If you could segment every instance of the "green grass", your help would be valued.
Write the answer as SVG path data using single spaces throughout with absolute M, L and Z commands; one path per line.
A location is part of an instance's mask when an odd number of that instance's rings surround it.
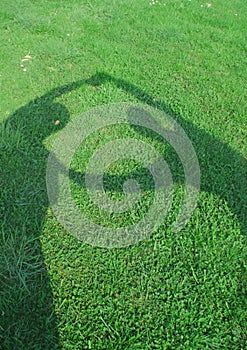
M 246 81 L 247 75 L 246 2 L 238 0 L 212 2 L 211 8 L 201 0 L 161 0 L 151 6 L 149 0 L 132 1 L 10 1 L 2 0 L 0 12 L 1 101 L 0 130 L 0 220 L 1 224 L 0 267 L 0 349 L 128 349 L 132 350 L 175 349 L 247 349 L 247 242 L 246 238 L 247 188 L 247 166 Z M 83 175 L 87 162 L 94 151 L 116 137 L 127 136 L 150 143 L 166 158 L 173 172 L 175 183 L 175 198 L 166 223 L 149 238 L 133 246 L 111 249 L 93 247 L 79 241 L 64 230 L 51 211 L 46 191 L 46 162 L 55 139 L 70 120 L 95 106 L 124 101 L 146 103 L 172 115 L 188 134 L 197 153 L 201 169 L 201 190 L 198 205 L 188 224 L 181 232 L 174 234 L 168 225 L 175 220 L 181 201 L 182 183 L 181 166 L 171 148 L 153 133 L 145 129 L 122 126 L 102 129 L 99 133 L 90 136 L 75 154 L 71 167 L 71 188 L 78 205 L 94 221 L 114 226 L 135 222 L 143 215 L 153 197 L 153 181 L 138 162 L 118 162 L 108 169 L 105 175 L 105 184 L 110 197 L 117 200 L 123 196 L 121 184 L 131 173 L 140 181 L 143 196 L 136 210 L 114 217 L 106 215 L 90 203 L 85 190 Z M 27 61 L 21 61 L 28 53 L 32 58 Z

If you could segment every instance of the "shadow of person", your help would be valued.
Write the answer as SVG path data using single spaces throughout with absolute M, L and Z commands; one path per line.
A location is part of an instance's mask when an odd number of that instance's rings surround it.
M 189 121 L 184 119 L 179 115 L 175 115 L 173 111 L 166 106 L 165 102 L 155 100 L 153 97 L 138 87 L 124 80 L 112 76 L 103 72 L 99 72 L 86 81 L 89 85 L 97 86 L 109 82 L 113 84 L 118 88 L 123 90 L 134 97 L 139 101 L 164 112 L 174 118 L 181 126 L 189 137 L 193 145 L 200 164 L 201 172 L 201 191 L 214 194 L 224 201 L 226 201 L 229 208 L 236 216 L 243 232 L 246 233 L 247 225 L 247 161 L 240 153 L 231 148 L 228 144 L 224 143 L 205 132 Z M 129 124 L 139 133 L 151 138 L 155 136 L 153 131 L 135 125 L 135 118 L 139 118 L 142 113 L 144 119 L 153 118 L 144 114 L 146 113 L 141 110 L 137 111 L 129 110 Z M 170 159 L 174 158 L 174 153 L 170 152 Z M 154 120 L 150 120 L 150 124 L 158 122 Z M 169 158 L 169 150 L 168 154 L 164 154 L 165 158 Z M 179 178 L 175 179 L 175 181 L 179 181 Z
M 46 191 L 46 164 L 49 153 L 43 143 L 45 138 L 63 128 L 69 120 L 70 115 L 66 107 L 54 100 L 68 91 L 78 88 L 84 81 L 80 81 L 57 88 L 42 96 L 33 100 L 13 113 L 7 120 L 3 121 L 0 127 L 0 211 L 1 229 L 0 262 L 0 334 L 1 349 L 55 349 L 60 348 L 51 291 L 40 244 L 39 237 L 46 213 L 48 202 Z

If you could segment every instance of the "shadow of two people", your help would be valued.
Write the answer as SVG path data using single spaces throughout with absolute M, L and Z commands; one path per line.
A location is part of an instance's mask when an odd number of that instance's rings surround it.
M 1 168 L 0 185 L 1 252 L 0 308 L 1 316 L 0 332 L 3 349 L 28 348 L 53 349 L 60 348 L 56 318 L 53 304 L 52 293 L 43 257 L 39 236 L 42 229 L 47 209 L 49 205 L 46 188 L 46 164 L 49 153 L 43 144 L 44 139 L 61 129 L 67 124 L 70 118 L 69 112 L 66 107 L 55 101 L 58 97 L 83 85 L 99 86 L 108 81 L 133 96 L 139 101 L 173 115 L 172 111 L 162 102 L 154 101 L 153 97 L 147 94 L 139 88 L 123 80 L 115 78 L 105 73 L 99 73 L 88 79 L 77 81 L 55 89 L 15 111 L 7 120 L 3 121 L 1 126 L 0 155 Z M 201 167 L 202 178 L 201 187 L 203 191 L 213 193 L 227 201 L 229 207 L 236 215 L 243 231 L 246 231 L 247 187 L 247 167 L 246 160 L 242 155 L 198 128 L 190 122 L 176 115 L 175 118 L 188 134 L 196 151 Z M 59 119 L 60 123 L 56 126 L 55 119 Z

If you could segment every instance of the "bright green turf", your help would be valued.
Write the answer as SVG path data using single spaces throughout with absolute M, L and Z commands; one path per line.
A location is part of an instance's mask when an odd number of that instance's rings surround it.
M 242 0 L 214 1 L 209 8 L 206 2 L 195 0 L 161 0 L 152 5 L 146 0 L 134 1 L 52 1 L 2 0 L 0 9 L 1 107 L 0 144 L 0 209 L 1 231 L 0 266 L 0 350 L 23 349 L 128 349 L 133 350 L 174 349 L 225 349 L 238 350 L 247 348 L 247 242 L 246 238 L 247 188 L 247 127 L 246 122 L 247 102 L 246 81 L 247 77 L 246 2 Z M 168 224 L 174 220 L 179 205 L 181 185 L 178 181 L 175 199 L 165 227 L 161 227 L 151 238 L 131 247 L 111 250 L 92 247 L 76 240 L 60 226 L 49 207 L 45 183 L 46 161 L 57 133 L 71 119 L 95 106 L 122 101 L 145 102 L 173 114 L 174 118 L 183 126 L 193 143 L 201 166 L 202 186 L 199 203 L 188 225 L 178 234 L 172 233 Z M 139 129 L 119 127 L 101 130 L 101 135 L 92 135 L 77 153 L 72 163 L 71 186 L 75 197 L 82 209 L 96 221 L 104 220 L 106 225 L 115 225 L 137 220 L 152 199 L 152 181 L 139 164 L 121 162 L 108 169 L 106 185 L 111 197 L 117 199 L 122 195 L 118 179 L 134 173 L 143 183 L 143 209 L 112 220 L 90 205 L 86 195 L 81 174 L 85 167 L 84 163 L 97 147 L 123 134 L 150 142 L 160 153 L 167 154 L 173 170 L 181 171 L 170 148 L 152 133 Z M 21 59 L 29 53 L 33 58 L 23 63 L 27 71 L 23 71 Z M 53 125 L 58 118 L 61 124 Z

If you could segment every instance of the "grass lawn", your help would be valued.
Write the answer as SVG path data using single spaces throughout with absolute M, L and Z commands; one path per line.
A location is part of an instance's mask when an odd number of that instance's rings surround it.
M 1 87 L 0 112 L 0 350 L 67 349 L 79 350 L 96 349 L 162 350 L 221 349 L 238 350 L 247 348 L 247 98 L 246 80 L 247 76 L 247 2 L 241 0 L 205 2 L 201 0 L 149 0 L 127 1 L 91 0 L 53 1 L 2 0 L 0 11 L 0 54 L 1 62 L 0 75 Z M 96 106 L 124 101 L 144 103 L 170 114 L 185 130 L 195 149 L 201 167 L 201 189 L 197 207 L 187 225 L 176 234 L 170 229 L 181 203 L 184 186 L 181 180 L 184 171 L 169 144 L 147 129 L 124 125 L 103 128 L 85 140 L 73 157 L 70 177 L 72 193 L 82 212 L 96 222 L 113 227 L 138 221 L 146 212 L 154 196 L 153 179 L 139 162 L 125 160 L 114 163 L 105 173 L 105 186 L 109 196 L 115 201 L 123 197 L 122 185 L 124 179 L 134 175 L 144 194 L 138 207 L 129 212 L 113 216 L 92 205 L 86 191 L 83 174 L 93 152 L 116 138 L 129 137 L 151 144 L 166 159 L 173 173 L 174 185 L 174 200 L 165 225 L 156 230 L 150 238 L 128 247 L 111 249 L 94 247 L 76 239 L 59 224 L 49 205 L 46 187 L 46 166 L 49 153 L 55 140 L 69 121 Z

